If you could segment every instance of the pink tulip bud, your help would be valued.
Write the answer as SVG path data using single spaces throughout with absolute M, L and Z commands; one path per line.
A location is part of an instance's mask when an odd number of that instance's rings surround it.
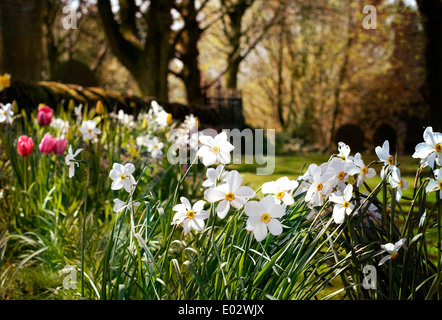
M 60 138 L 58 140 L 57 138 L 55 145 L 53 149 L 53 153 L 60 156 L 61 155 L 65 152 L 66 147 L 68 143 L 68 142 L 66 139 Z
M 39 107 L 37 115 L 37 119 L 40 125 L 45 126 L 49 125 L 51 123 L 54 112 L 54 110 L 48 106 L 45 106 L 43 105 Z
M 56 144 L 57 139 L 53 137 L 53 136 L 49 134 L 45 134 L 39 145 L 39 150 L 43 153 L 48 154 L 52 152 Z
M 32 153 L 33 149 L 33 140 L 29 137 L 25 135 L 23 135 L 19 137 L 17 143 L 17 150 L 20 155 L 24 157 L 26 157 L 30 155 Z

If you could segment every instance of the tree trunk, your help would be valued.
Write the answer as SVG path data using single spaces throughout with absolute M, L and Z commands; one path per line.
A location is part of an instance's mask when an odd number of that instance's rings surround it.
M 151 1 L 149 10 L 147 16 L 147 38 L 144 57 L 139 57 L 146 60 L 146 67 L 147 79 L 141 78 L 142 82 L 137 80 L 144 94 L 150 96 L 155 96 L 162 100 L 168 100 L 168 83 L 169 65 L 172 47 L 170 39 L 171 31 L 171 27 L 173 22 L 171 12 L 173 1 L 167 0 L 159 0 L 155 1 Z
M 43 64 L 43 33 L 44 1 L 38 0 L 4 0 L 0 2 L 0 74 L 7 73 L 11 74 L 13 78 L 25 80 L 40 80 L 42 76 Z
M 118 23 L 115 19 L 111 6 L 110 0 L 98 0 L 97 4 L 105 33 L 109 44 L 112 50 L 121 63 L 124 65 L 134 78 L 143 96 L 155 97 L 164 101 L 168 101 L 168 82 L 169 64 L 172 47 L 170 41 L 170 37 L 172 21 L 171 11 L 173 2 L 168 0 L 155 0 L 150 1 L 150 5 L 146 16 L 147 34 L 144 45 L 142 45 L 133 30 L 133 10 L 123 10 L 122 16 L 125 20 Z
M 426 68 L 427 72 L 426 81 L 427 91 L 424 95 L 429 107 L 429 124 L 433 126 L 434 131 L 442 131 L 442 125 L 440 121 L 442 118 L 442 36 L 442 1 L 438 0 L 418 0 L 417 3 L 424 20 L 424 27 L 427 41 L 426 46 Z
M 238 76 L 240 68 L 240 64 L 242 60 L 243 59 L 232 59 L 229 64 L 227 73 L 226 74 L 226 88 L 233 89 L 237 89 L 238 81 Z
M 185 86 L 187 101 L 190 104 L 202 105 L 204 103 L 204 99 L 201 88 L 201 73 L 199 68 L 198 57 L 199 57 L 198 42 L 201 36 L 202 31 L 197 20 L 197 12 L 194 0 L 188 0 L 184 2 L 182 10 L 184 14 L 185 24 L 183 31 L 180 35 L 178 43 L 181 51 L 180 58 L 183 63 L 183 68 L 179 76 L 183 81 Z

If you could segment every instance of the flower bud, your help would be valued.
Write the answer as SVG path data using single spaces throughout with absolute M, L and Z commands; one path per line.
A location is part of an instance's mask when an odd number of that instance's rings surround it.
M 57 139 L 53 149 L 53 153 L 60 156 L 61 155 L 64 153 L 67 146 L 68 142 L 66 139 L 60 138 L 58 139 Z
M 51 123 L 54 112 L 54 110 L 48 106 L 47 106 L 40 104 L 39 109 L 38 107 L 37 119 L 40 125 L 45 126 L 49 125 Z
M 39 150 L 43 153 L 48 154 L 52 152 L 55 146 L 57 139 L 53 137 L 53 136 L 49 134 L 45 134 L 39 145 Z
M 98 100 L 98 101 L 96 105 L 96 112 L 99 116 L 100 115 L 105 113 L 105 109 L 103 103 L 102 104 L 101 100 Z
M 23 135 L 19 137 L 17 143 L 17 150 L 20 156 L 26 157 L 30 155 L 32 153 L 33 149 L 33 139 L 25 135 Z

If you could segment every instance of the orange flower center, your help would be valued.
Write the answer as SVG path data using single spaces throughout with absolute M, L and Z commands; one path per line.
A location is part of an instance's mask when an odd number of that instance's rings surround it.
M 266 213 L 261 216 L 261 221 L 265 223 L 268 223 L 271 219 L 270 215 Z
M 343 207 L 347 209 L 349 206 L 350 205 L 349 201 L 345 201 L 343 204 Z
M 436 144 L 435 148 L 436 152 L 440 153 L 442 150 L 442 144 L 441 143 L 437 143 L 439 144 Z
M 402 188 L 404 187 L 404 181 L 402 178 L 399 182 L 399 187 Z
M 235 199 L 235 197 L 233 193 L 227 193 L 226 196 L 226 200 L 231 201 Z
M 399 253 L 395 252 L 397 253 L 393 253 L 391 256 L 391 259 L 394 260 L 398 257 Z
M 366 167 L 364 167 L 361 169 L 361 173 L 365 175 L 366 174 L 368 173 L 368 168 Z
M 339 172 L 338 177 L 339 180 L 343 180 L 344 179 L 346 175 L 345 172 L 341 172 L 343 171 Z
M 394 160 L 393 157 L 389 157 L 387 160 L 389 165 L 393 165 L 394 164 Z
M 220 152 L 220 148 L 218 146 L 214 146 L 212 149 L 212 152 L 216 154 L 218 154 Z
M 195 212 L 193 210 L 189 210 L 186 214 L 187 218 L 189 219 L 193 219 L 195 215 Z
M 321 191 L 323 188 L 323 183 L 322 185 L 321 183 L 316 186 L 317 191 Z

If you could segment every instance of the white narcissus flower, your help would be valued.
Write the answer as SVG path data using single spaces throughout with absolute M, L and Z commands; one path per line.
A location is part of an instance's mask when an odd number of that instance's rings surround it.
M 211 203 L 215 202 L 220 201 L 217 206 L 217 214 L 222 220 L 226 216 L 230 208 L 230 205 L 237 209 L 241 209 L 244 205 L 247 199 L 253 197 L 255 193 L 250 187 L 246 186 L 241 186 L 242 182 L 242 179 L 238 171 L 234 170 L 229 172 L 226 176 L 226 183 L 207 189 L 204 194 L 204 198 Z
M 395 244 L 390 243 L 384 244 L 386 245 L 381 245 L 381 249 L 382 249 L 388 253 L 388 255 L 381 259 L 380 263 L 379 261 L 379 266 L 383 265 L 384 263 L 390 259 L 394 260 L 398 257 L 399 253 L 398 254 L 399 249 L 403 246 L 406 240 L 405 238 L 398 240 Z
M 338 152 L 339 152 L 337 156 L 338 157 L 344 162 L 351 161 L 352 157 L 350 155 L 350 151 L 351 151 L 350 147 L 346 144 L 342 142 L 339 142 L 338 145 Z
M 425 142 L 422 142 L 416 145 L 414 154 L 411 156 L 414 158 L 420 158 L 422 164 L 430 166 L 433 170 L 434 166 L 434 163 L 441 165 L 442 145 L 442 134 L 438 132 L 433 132 L 432 127 L 427 127 L 423 133 L 423 137 Z
M 136 144 L 140 147 L 147 147 L 150 140 L 149 135 L 145 135 L 141 136 L 138 136 L 136 139 Z
M 97 135 L 101 134 L 101 130 L 96 127 L 96 122 L 93 120 L 86 120 L 88 121 L 83 121 L 81 126 L 79 129 L 82 135 L 84 140 L 93 140 L 96 136 Z
M 55 128 L 53 129 L 59 130 L 64 134 L 70 126 L 68 121 L 64 121 L 63 119 L 57 118 L 53 118 L 50 124 L 50 127 Z
M 152 101 L 151 104 L 152 110 L 155 117 L 155 120 L 159 128 L 162 129 L 166 127 L 172 123 L 172 114 L 168 113 L 164 110 L 162 106 L 159 105 L 156 101 Z
M 395 162 L 394 158 L 390 153 L 389 141 L 387 140 L 383 143 L 382 147 L 378 146 L 375 149 L 375 151 L 380 161 L 384 162 L 384 166 L 391 168 L 393 167 Z
M 191 228 L 197 231 L 202 231 L 205 226 L 204 220 L 208 218 L 209 214 L 207 211 L 203 210 L 205 202 L 202 200 L 198 201 L 192 206 L 189 200 L 184 197 L 180 197 L 181 204 L 177 204 L 171 209 L 176 212 L 173 218 L 172 224 L 178 225 L 182 223 L 185 235 L 190 232 Z
M 12 110 L 12 104 L 10 103 L 8 103 L 5 105 L 1 103 L 0 104 L 0 123 L 6 122 L 10 123 L 14 122 L 12 118 L 14 114 Z
M 113 200 L 114 204 L 113 210 L 114 212 L 119 213 L 123 211 L 123 210 L 131 204 L 136 208 L 139 206 L 140 206 L 140 202 L 133 202 L 126 205 L 126 202 L 121 200 L 117 198 Z
M 65 162 L 69 167 L 69 175 L 68 173 L 69 178 L 72 178 L 74 176 L 75 172 L 75 165 L 79 166 L 79 162 L 75 162 L 75 158 L 83 149 L 80 148 L 73 153 L 71 144 L 68 149 L 68 153 L 65 158 Z
M 192 114 L 188 115 L 186 115 L 184 120 L 182 124 L 183 128 L 188 129 L 186 130 L 192 131 L 197 130 L 198 126 L 198 118 L 196 117 Z
M 74 108 L 74 112 L 76 116 L 77 117 L 76 122 L 78 125 L 82 120 L 82 107 L 83 107 L 81 103 L 79 106 L 75 106 Z
M 351 162 L 345 162 L 343 161 L 339 158 L 333 158 L 329 163 L 327 167 L 327 173 L 331 174 L 332 177 L 330 178 L 329 183 L 333 186 L 344 186 L 350 176 L 346 172 L 354 166 L 355 165 Z
M 114 163 L 109 175 L 109 176 L 113 181 L 111 187 L 112 190 L 118 190 L 124 187 L 125 190 L 129 193 L 131 193 L 136 183 L 135 179 L 132 174 L 135 170 L 135 166 L 130 163 L 123 165 L 118 163 Z
M 353 189 L 352 185 L 348 184 L 344 190 L 342 196 L 339 196 L 334 193 L 331 194 L 329 198 L 330 201 L 335 203 L 333 210 L 333 218 L 336 224 L 341 224 L 344 220 L 346 215 L 350 215 L 354 207 L 354 205 L 350 201 L 352 197 Z
M 435 172 L 434 173 L 435 179 L 430 179 L 428 184 L 426 187 L 426 192 L 429 193 L 433 192 L 434 191 L 440 191 L 439 195 L 441 200 L 442 198 L 442 173 L 439 168 L 433 171 Z
M 327 168 L 326 164 L 320 166 L 316 166 L 313 170 L 312 175 L 312 179 L 311 184 L 308 189 L 305 197 L 305 201 L 310 203 L 313 206 L 320 206 L 324 204 L 324 200 L 332 190 L 331 186 L 328 182 L 329 179 L 332 178 L 332 174 L 324 172 Z
M 267 182 L 263 184 L 261 189 L 262 193 L 267 194 L 272 194 L 277 202 L 278 203 L 282 202 L 287 205 L 290 205 L 294 203 L 294 200 L 290 192 L 298 187 L 299 183 L 295 180 L 291 180 L 287 177 L 281 177 L 275 181 Z
M 205 166 L 210 166 L 217 162 L 222 164 L 226 164 L 230 163 L 231 159 L 230 152 L 235 148 L 231 143 L 227 141 L 227 135 L 224 131 L 219 134 L 213 138 L 213 137 L 205 135 L 200 135 L 199 140 L 203 145 L 197 152 L 197 156 L 201 158 Z
M 400 169 L 398 167 L 394 167 L 394 168 L 390 177 L 389 178 L 389 182 L 392 188 L 395 189 L 396 187 L 396 200 L 400 200 L 402 196 L 402 190 L 404 190 L 408 187 L 408 183 L 402 178 L 401 177 Z
M 220 164 L 216 169 L 210 168 L 208 168 L 206 174 L 207 178 L 202 184 L 203 187 L 212 187 L 216 186 L 219 182 L 225 182 L 225 179 L 228 172 L 224 170 L 224 165 Z
M 157 158 L 162 156 L 162 148 L 164 147 L 164 143 L 160 142 L 157 137 L 153 137 L 152 139 L 147 142 L 147 146 L 148 150 L 151 154 L 153 158 Z
M 263 198 L 259 201 L 250 201 L 245 204 L 244 209 L 245 214 L 248 216 L 247 225 L 248 225 L 247 229 L 253 231 L 255 239 L 258 241 L 262 241 L 267 237 L 268 231 L 272 234 L 276 236 L 281 234 L 283 230 L 280 221 L 277 219 L 282 217 L 285 213 L 285 206 L 277 203 L 276 204 L 273 196 L 269 195 Z
M 372 178 L 376 175 L 376 171 L 372 168 L 368 168 L 364 163 L 360 154 L 361 153 L 356 153 L 353 159 L 354 166 L 350 168 L 348 168 L 348 174 L 353 176 L 354 175 L 358 174 L 357 183 L 357 187 L 361 187 L 364 182 L 366 178 Z

